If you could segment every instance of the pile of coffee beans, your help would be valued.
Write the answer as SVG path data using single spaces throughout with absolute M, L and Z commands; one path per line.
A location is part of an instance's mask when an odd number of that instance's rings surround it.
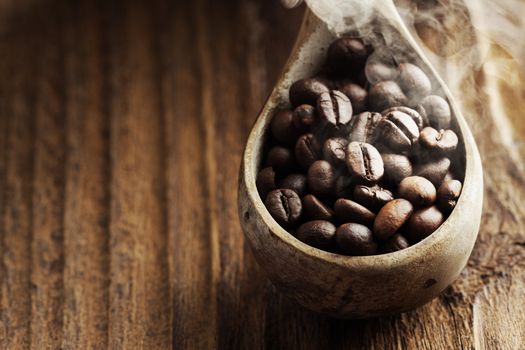
M 263 159 L 263 165 L 256 179 L 257 188 L 269 212 L 278 223 L 298 239 L 316 248 L 347 255 L 370 255 L 398 251 L 418 242 L 433 233 L 443 222 L 454 207 L 462 189 L 457 161 L 458 135 L 452 128 L 450 106 L 444 98 L 433 93 L 433 85 L 426 73 L 414 63 L 372 59 L 373 49 L 357 37 L 343 37 L 333 42 L 327 52 L 326 62 L 317 76 L 296 81 L 289 89 L 290 108 L 276 111 L 272 119 Z

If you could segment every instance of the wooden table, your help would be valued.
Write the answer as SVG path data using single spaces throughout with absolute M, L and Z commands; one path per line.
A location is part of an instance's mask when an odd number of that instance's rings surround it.
M 236 194 L 238 167 L 247 133 L 283 65 L 299 25 L 302 9 L 286 11 L 275 2 L 258 0 L 132 1 L 0 0 L 0 349 L 146 348 L 305 349 L 369 348 L 376 349 L 525 349 L 525 184 L 524 149 L 520 141 L 525 135 L 524 90 L 504 90 L 509 99 L 507 114 L 492 113 L 482 86 L 490 79 L 481 69 L 472 77 L 477 98 L 463 99 L 469 121 L 478 140 L 485 167 L 485 208 L 480 236 L 467 270 L 440 298 L 411 313 L 367 321 L 342 321 L 310 313 L 281 296 L 263 275 L 246 244 L 237 219 Z M 513 78 L 521 81 L 523 71 L 514 71 Z

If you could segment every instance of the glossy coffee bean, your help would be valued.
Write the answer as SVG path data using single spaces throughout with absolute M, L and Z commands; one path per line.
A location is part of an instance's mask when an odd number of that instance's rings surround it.
M 356 223 L 346 223 L 337 228 L 335 235 L 335 239 L 338 246 L 345 254 L 353 256 L 363 256 L 376 254 L 377 250 L 377 243 L 374 241 L 372 231 L 366 226 Z
M 329 125 L 333 127 L 339 128 L 343 127 L 349 123 L 353 114 L 352 104 L 346 95 L 337 90 L 333 90 L 321 94 L 318 100 L 317 107 L 318 113 L 320 118 Z
M 305 79 L 301 79 L 292 84 L 289 91 L 289 96 L 291 104 L 296 107 L 303 104 L 307 104 L 315 106 L 319 97 L 322 93 L 329 92 L 329 89 L 326 84 L 327 84 L 324 80 L 317 78 L 309 78 Z
M 433 203 L 436 199 L 436 189 L 432 183 L 424 177 L 416 176 L 411 176 L 402 180 L 399 185 L 398 190 L 398 197 L 409 200 L 415 207 L 427 206 Z
M 303 197 L 303 209 L 307 217 L 313 220 L 325 220 L 329 221 L 333 219 L 334 215 L 334 211 L 332 209 L 317 198 L 313 195 L 309 194 Z
M 382 111 L 391 107 L 397 106 L 406 105 L 407 99 L 405 95 L 401 89 L 396 82 L 392 81 L 383 81 L 376 84 L 370 89 L 368 97 L 368 104 L 371 110 L 378 112 Z
M 368 183 L 376 182 L 382 178 L 384 171 L 383 162 L 381 156 L 375 147 L 370 144 L 362 142 L 352 142 L 348 144 L 346 155 L 346 162 L 349 173 L 353 177 Z
M 420 141 L 421 145 L 427 149 L 432 152 L 441 153 L 449 153 L 453 151 L 457 148 L 458 143 L 458 139 L 457 135 L 453 131 L 449 129 L 445 130 L 443 129 L 439 131 L 431 127 L 425 127 L 420 133 Z
M 413 213 L 407 222 L 406 229 L 407 238 L 412 242 L 416 243 L 432 234 L 444 221 L 444 217 L 440 210 L 435 206 L 423 208 L 418 210 Z
M 396 111 L 402 112 L 410 116 L 416 124 L 420 130 L 424 127 L 424 121 L 420 113 L 413 109 L 405 106 L 395 106 L 397 107 L 392 107 L 388 109 L 381 112 L 382 115 L 385 116 L 390 113 Z
M 360 204 L 354 201 L 347 199 L 340 198 L 336 201 L 334 205 L 334 209 L 335 215 L 340 222 L 354 222 L 364 224 L 371 224 L 374 220 L 376 216 L 373 212 L 368 209 Z
M 455 206 L 459 197 L 461 193 L 462 188 L 462 184 L 460 181 L 451 179 L 452 180 L 444 180 L 440 187 L 438 188 L 437 195 L 438 204 L 441 210 L 446 213 L 450 213 Z
M 403 179 L 407 177 L 412 175 L 413 171 L 412 165 L 408 157 L 404 155 L 397 154 L 393 153 L 383 153 L 381 154 L 384 166 L 385 179 L 393 183 L 398 183 Z
M 277 189 L 270 192 L 267 196 L 265 202 L 266 207 L 274 219 L 283 227 L 290 227 L 299 221 L 302 213 L 302 204 L 300 198 L 293 190 L 285 189 Z
M 389 253 L 399 251 L 408 248 L 410 245 L 406 238 L 403 235 L 399 234 L 395 234 L 395 235 L 391 237 L 383 243 L 381 245 L 379 249 L 380 253 Z
M 345 164 L 346 153 L 346 149 L 349 142 L 344 138 L 338 137 L 334 137 L 326 140 L 323 146 L 323 158 L 329 162 L 333 165 L 337 167 Z
M 449 159 L 445 157 L 439 159 L 430 161 L 426 163 L 416 166 L 414 170 L 414 175 L 425 177 L 437 188 L 440 186 L 449 169 L 451 163 Z
M 269 150 L 267 157 L 267 165 L 273 167 L 277 171 L 286 172 L 293 168 L 295 164 L 294 157 L 291 151 L 287 148 L 280 146 L 274 146 Z
M 392 81 L 396 80 L 399 73 L 394 58 L 393 60 L 392 53 L 388 50 L 376 50 L 368 57 L 365 67 L 364 71 L 368 82 L 372 85 L 376 84 L 383 81 Z
M 352 105 L 353 111 L 354 114 L 362 112 L 366 110 L 366 106 L 368 93 L 367 90 L 356 84 L 351 82 L 345 82 L 339 86 L 338 90 L 344 93 L 349 99 Z
M 380 240 L 385 240 L 393 236 L 410 217 L 413 211 L 413 205 L 405 199 L 398 198 L 400 199 L 395 199 L 389 202 L 381 209 L 377 215 L 373 225 L 373 231 L 376 238 Z
M 335 185 L 336 177 L 335 171 L 333 167 L 329 162 L 322 160 L 318 160 L 313 163 L 308 170 L 307 176 L 307 180 L 308 186 L 313 195 L 324 197 L 329 196 L 333 194 Z
M 355 201 L 374 211 L 378 210 L 390 201 L 394 199 L 392 192 L 377 185 L 372 186 L 358 185 L 354 188 L 353 194 Z
M 445 129 L 450 129 L 451 121 L 451 112 L 450 107 L 447 101 L 441 97 L 436 95 L 430 95 L 423 99 L 418 106 L 418 110 L 429 122 L 430 126 L 438 130 Z
M 292 112 L 288 110 L 283 110 L 276 113 L 272 119 L 270 127 L 273 134 L 276 140 L 285 145 L 289 146 L 293 146 L 299 134 L 292 121 Z
M 301 197 L 305 195 L 307 190 L 307 185 L 306 176 L 302 174 L 290 174 L 280 181 L 278 187 L 284 189 L 290 189 L 297 193 Z
M 311 246 L 322 249 L 326 249 L 330 248 L 334 241 L 335 231 L 336 233 L 336 228 L 331 222 L 323 220 L 312 220 L 314 221 L 309 221 L 301 225 L 297 230 L 295 235 L 297 239 Z
M 266 167 L 259 171 L 256 180 L 256 185 L 262 199 L 265 199 L 268 193 L 276 188 L 276 175 L 272 167 Z
M 317 160 L 320 158 L 321 152 L 321 146 L 316 138 L 313 134 L 309 133 L 310 134 L 305 134 L 298 138 L 295 147 L 295 157 L 302 168 L 307 169 Z
M 397 81 L 399 85 L 404 92 L 408 99 L 408 104 L 412 106 L 417 105 L 422 99 L 430 94 L 431 90 L 431 83 L 427 75 L 416 65 L 409 63 L 403 63 L 398 66 L 399 73 Z
M 317 118 L 316 114 L 315 107 L 307 104 L 303 104 L 294 109 L 292 116 L 292 122 L 297 131 L 303 132 L 307 132 L 311 130 L 315 123 Z
M 329 47 L 327 53 L 327 62 L 330 67 L 340 74 L 346 74 L 356 72 L 363 69 L 370 51 L 368 47 L 364 44 L 362 40 L 358 38 L 346 37 L 335 40 Z
M 398 111 L 392 111 L 385 116 L 381 121 L 379 125 L 381 129 L 381 141 L 395 151 L 402 151 L 409 150 L 417 141 L 419 137 L 419 130 L 415 122 L 408 114 Z
M 352 141 L 372 143 L 374 142 L 377 135 L 376 131 L 379 124 L 383 117 L 381 114 L 374 112 L 363 112 L 353 116 L 350 123 L 349 132 L 349 140 Z

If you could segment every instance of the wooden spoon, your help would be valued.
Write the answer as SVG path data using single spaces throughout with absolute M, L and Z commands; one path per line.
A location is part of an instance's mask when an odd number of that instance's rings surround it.
M 377 27 L 375 31 L 395 33 L 401 43 L 395 50 L 407 50 L 416 64 L 427 72 L 434 84 L 449 101 L 453 115 L 453 128 L 458 131 L 460 142 L 457 152 L 460 156 L 456 161 L 461 165 L 459 170 L 464 176 L 462 193 L 455 208 L 445 222 L 430 236 L 409 248 L 389 254 L 370 256 L 344 256 L 320 250 L 305 244 L 283 229 L 268 212 L 256 188 L 255 179 L 261 163 L 261 156 L 266 133 L 272 116 L 277 109 L 289 107 L 288 89 L 295 80 L 313 75 L 320 66 L 327 47 L 335 38 L 325 23 L 310 11 L 306 11 L 298 38 L 282 75 L 256 121 L 249 135 L 242 161 L 239 181 L 238 204 L 239 214 L 243 230 L 257 260 L 280 291 L 308 309 L 342 318 L 367 318 L 411 309 L 420 306 L 438 295 L 457 278 L 466 264 L 474 245 L 480 225 L 483 191 L 482 167 L 479 154 L 471 132 L 448 89 L 424 56 L 399 17 L 391 1 L 381 0 L 385 5 L 382 9 L 396 13 L 379 14 L 369 24 Z

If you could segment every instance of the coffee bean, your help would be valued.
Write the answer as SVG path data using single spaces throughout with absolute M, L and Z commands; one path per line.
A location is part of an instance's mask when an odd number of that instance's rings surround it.
M 351 200 L 347 199 L 340 198 L 335 202 L 334 207 L 334 211 L 336 216 L 340 222 L 354 222 L 364 224 L 371 224 L 374 220 L 376 216 L 373 212 L 368 209 L 360 204 Z
M 450 165 L 450 160 L 444 157 L 436 160 L 431 160 L 430 162 L 416 166 L 414 170 L 415 175 L 424 177 L 428 179 L 437 188 L 440 186 L 449 169 Z
M 290 189 L 297 193 L 301 197 L 306 194 L 307 186 L 306 176 L 302 174 L 290 174 L 283 179 L 279 184 L 279 188 Z
M 379 123 L 383 118 L 381 114 L 373 112 L 364 112 L 357 115 L 354 115 L 351 120 L 349 130 L 349 140 L 354 141 L 370 143 L 374 142 L 377 135 L 376 134 L 377 127 Z
M 424 126 L 424 121 L 420 113 L 413 109 L 405 106 L 395 106 L 397 107 L 392 107 L 388 109 L 381 112 L 382 115 L 385 116 L 390 113 L 396 111 L 402 112 L 410 116 L 414 121 L 418 127 L 418 129 L 422 129 Z
M 407 99 L 403 92 L 396 82 L 392 81 L 383 81 L 376 84 L 370 89 L 368 97 L 368 104 L 372 111 L 380 112 L 380 111 L 396 106 L 406 105 Z
M 405 237 L 400 234 L 395 234 L 395 235 L 391 237 L 383 243 L 381 244 L 380 249 L 379 249 L 381 253 L 389 253 L 394 252 L 408 248 L 410 244 L 409 243 L 406 239 Z
M 381 156 L 384 164 L 385 174 L 385 179 L 393 183 L 399 183 L 403 179 L 407 177 L 412 175 L 413 169 L 409 158 L 404 155 L 397 154 L 391 153 L 382 153 Z
M 399 197 L 409 200 L 414 206 L 427 206 L 433 203 L 436 199 L 436 189 L 432 183 L 424 177 L 416 176 L 411 176 L 402 180 L 399 185 L 398 192 Z
M 282 227 L 291 227 L 300 219 L 302 212 L 302 204 L 300 198 L 294 191 L 287 189 L 277 189 L 270 192 L 267 196 L 265 201 L 265 205 L 272 216 Z
M 347 198 L 351 197 L 353 190 L 354 183 L 350 177 L 345 174 L 340 174 L 336 180 L 335 185 L 335 193 L 336 197 L 341 198 Z
M 375 147 L 367 143 L 361 142 L 352 142 L 348 144 L 346 156 L 346 162 L 348 170 L 351 176 L 358 179 L 369 183 L 376 182 L 381 179 L 384 173 L 383 162 L 381 156 Z
M 458 139 L 457 135 L 453 131 L 449 129 L 445 130 L 443 129 L 439 131 L 431 127 L 425 127 L 420 133 L 420 142 L 422 146 L 433 152 L 440 153 L 449 153 L 455 150 L 458 144 Z
M 272 133 L 277 140 L 281 143 L 288 146 L 293 146 L 299 134 L 292 122 L 292 112 L 288 110 L 281 110 L 275 114 L 272 120 L 270 125 Z
M 289 90 L 289 97 L 291 104 L 295 107 L 303 104 L 316 105 L 317 101 L 319 97 L 322 93 L 329 92 L 329 88 L 327 87 L 326 83 L 323 79 L 315 78 L 310 78 L 308 79 L 303 79 L 299 80 L 292 84 Z
M 336 175 L 334 169 L 330 163 L 326 161 L 322 160 L 318 160 L 313 163 L 308 170 L 307 177 L 307 182 L 310 189 L 313 194 L 319 196 L 323 197 L 332 195 L 334 190 Z
M 304 211 L 309 218 L 316 220 L 325 220 L 329 221 L 333 219 L 334 213 L 332 209 L 326 205 L 313 195 L 309 194 L 303 197 L 303 205 Z
M 335 239 L 337 244 L 345 254 L 356 256 L 375 255 L 377 251 L 377 245 L 374 241 L 372 231 L 366 226 L 356 223 L 346 223 L 337 228 L 335 235 Z
M 371 63 L 366 65 L 365 73 L 368 81 L 373 85 L 383 81 L 390 81 L 396 79 L 398 74 L 397 69 L 393 66 L 384 63 L 378 62 L 374 62 L 376 63 Z
M 436 206 L 430 206 L 432 207 L 423 208 L 416 211 L 412 214 L 407 223 L 406 227 L 406 231 L 407 237 L 410 241 L 414 243 L 418 242 L 427 237 L 435 231 L 441 225 L 444 220 L 443 214 L 441 212 Z
M 370 51 L 368 47 L 364 44 L 362 40 L 358 38 L 346 37 L 335 40 L 329 47 L 327 53 L 327 64 L 340 74 L 346 74 L 359 71 L 363 69 Z
M 419 137 L 419 130 L 415 122 L 408 114 L 398 111 L 392 111 L 383 118 L 379 124 L 381 129 L 382 141 L 388 146 L 394 150 L 399 151 L 404 151 L 410 149 L 417 141 Z
M 375 236 L 380 240 L 385 240 L 394 235 L 409 218 L 413 211 L 413 206 L 409 201 L 399 198 L 400 199 L 395 199 L 389 202 L 381 209 L 377 215 L 373 225 L 373 231 Z
M 261 169 L 258 174 L 256 180 L 256 185 L 262 199 L 265 199 L 268 193 L 276 188 L 275 173 L 272 167 L 268 167 Z
M 317 102 L 319 117 L 333 127 L 342 128 L 350 122 L 353 112 L 351 103 L 347 96 L 341 92 L 336 90 L 322 93 Z
M 430 95 L 423 99 L 418 107 L 418 111 L 428 119 L 430 126 L 431 126 L 438 130 L 443 129 L 449 129 L 451 121 L 451 112 L 450 107 L 447 101 L 441 97 L 436 95 Z
M 372 210 L 378 210 L 382 207 L 388 202 L 394 199 L 392 192 L 377 185 L 371 186 L 358 185 L 354 189 L 353 195 L 355 200 L 366 207 Z
M 326 140 L 323 146 L 323 158 L 328 161 L 333 165 L 337 167 L 337 166 L 344 165 L 346 156 L 346 149 L 348 142 L 345 138 L 335 137 L 334 138 L 330 138 Z
M 461 182 L 457 180 L 445 180 L 438 189 L 437 194 L 439 208 L 446 213 L 450 213 L 455 206 L 460 195 L 461 194 L 462 186 Z
M 306 132 L 310 131 L 316 121 L 316 117 L 317 118 L 315 109 L 312 105 L 304 104 L 297 107 L 293 112 L 292 117 L 292 121 L 296 129 L 302 132 Z
M 266 162 L 268 166 L 272 166 L 275 170 L 285 172 L 289 171 L 293 168 L 295 164 L 294 157 L 290 150 L 284 147 L 280 146 L 274 146 L 269 150 L 267 157 L 267 162 Z
M 352 105 L 353 111 L 354 114 L 363 112 L 366 108 L 366 102 L 368 93 L 365 89 L 358 85 L 354 83 L 350 82 L 345 82 L 339 86 L 338 90 L 345 94 L 349 99 Z
M 320 158 L 321 146 L 317 139 L 314 135 L 309 133 L 301 136 L 297 141 L 295 147 L 295 156 L 298 162 L 304 169 L 308 169 L 314 162 Z
M 311 246 L 322 249 L 326 249 L 330 248 L 334 241 L 334 237 L 336 230 L 336 228 L 331 222 L 323 220 L 313 220 L 315 221 L 310 221 L 303 224 L 298 228 L 295 235 L 297 239 Z
M 408 98 L 408 104 L 415 107 L 422 99 L 430 94 L 431 90 L 431 83 L 427 75 L 416 65 L 409 63 L 403 63 L 398 66 L 399 73 L 397 81 L 403 91 Z

